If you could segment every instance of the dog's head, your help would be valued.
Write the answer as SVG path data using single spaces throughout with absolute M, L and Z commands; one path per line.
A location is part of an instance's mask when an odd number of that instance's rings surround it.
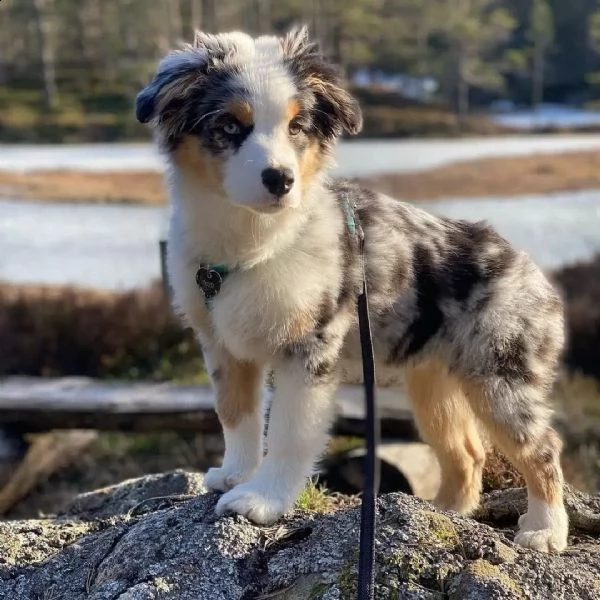
M 309 40 L 306 28 L 293 30 L 283 38 L 267 36 L 254 39 L 240 32 L 216 35 L 197 33 L 194 43 L 167 55 L 161 62 L 151 83 L 138 94 L 136 109 L 139 122 L 152 122 L 162 146 L 169 155 L 176 169 L 192 172 L 201 179 L 204 187 L 226 197 L 231 203 L 266 212 L 299 205 L 303 191 L 324 167 L 334 141 L 344 132 L 356 134 L 362 126 L 362 118 L 358 102 L 344 89 L 337 69 L 323 58 L 316 45 Z

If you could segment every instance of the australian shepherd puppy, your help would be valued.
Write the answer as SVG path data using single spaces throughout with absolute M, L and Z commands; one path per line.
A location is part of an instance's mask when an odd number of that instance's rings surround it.
M 485 224 L 445 219 L 329 175 L 334 145 L 341 133 L 356 134 L 363 125 L 359 105 L 344 87 L 336 69 L 324 59 L 302 28 L 282 38 L 267 36 L 254 39 L 241 32 L 216 35 L 198 33 L 193 43 L 164 57 L 153 79 L 137 98 L 137 118 L 151 124 L 168 164 L 167 181 L 173 208 L 168 245 L 168 272 L 176 307 L 196 331 L 214 387 L 226 444 L 223 465 L 206 473 L 206 486 L 223 492 L 216 513 L 236 512 L 258 523 L 271 523 L 292 507 L 325 444 L 333 414 L 332 397 L 339 380 L 361 371 L 355 306 L 362 275 L 359 243 L 349 210 L 364 232 L 365 261 L 379 383 L 403 376 L 422 438 L 434 448 L 444 473 L 436 503 L 445 508 L 468 513 L 478 505 L 485 454 L 483 432 L 508 456 L 528 482 L 528 512 L 521 517 L 517 543 L 542 551 L 558 551 L 567 547 L 568 519 L 563 504 L 560 439 L 550 425 L 549 396 L 563 343 L 563 309 L 558 295 L 535 265 Z M 271 409 L 266 453 L 263 457 L 261 389 L 266 368 L 275 371 L 276 390 Z

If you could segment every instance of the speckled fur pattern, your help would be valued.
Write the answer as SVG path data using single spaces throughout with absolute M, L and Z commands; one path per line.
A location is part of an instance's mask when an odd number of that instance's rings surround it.
M 197 333 L 215 389 L 227 447 L 223 466 L 207 473 L 207 486 L 225 492 L 217 506 L 217 513 L 238 512 L 259 523 L 271 523 L 290 509 L 324 447 L 333 414 L 331 398 L 340 379 L 359 382 L 360 356 L 355 312 L 363 265 L 356 236 L 348 229 L 346 207 L 350 203 L 365 235 L 365 263 L 379 384 L 405 379 L 421 434 L 435 449 L 445 474 L 437 501 L 441 506 L 467 513 L 477 507 L 485 452 L 482 433 L 505 452 L 527 479 L 530 503 L 516 541 L 542 551 L 562 550 L 567 544 L 568 521 L 563 506 L 559 438 L 551 428 L 548 400 L 563 344 L 562 301 L 541 272 L 525 254 L 513 248 L 487 224 L 453 220 L 428 214 L 419 208 L 329 176 L 335 140 L 343 133 L 358 133 L 362 123 L 360 110 L 333 66 L 324 59 L 302 28 L 283 37 L 252 38 L 240 32 L 213 36 L 199 33 L 193 43 L 164 57 L 153 80 L 137 97 L 138 119 L 151 123 L 169 165 L 167 180 L 173 207 L 169 238 L 168 270 L 176 309 Z M 194 281 L 197 268 L 206 264 L 227 264 L 232 270 L 208 309 Z M 271 410 L 266 455 L 262 451 L 262 410 L 259 395 L 261 376 L 269 366 L 275 370 L 277 387 Z M 265 168 L 286 168 L 294 177 L 290 192 L 275 198 L 260 180 Z

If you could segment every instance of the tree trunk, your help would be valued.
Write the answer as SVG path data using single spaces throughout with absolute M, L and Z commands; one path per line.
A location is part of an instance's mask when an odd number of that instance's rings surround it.
M 39 53 L 42 70 L 42 74 L 44 85 L 44 97 L 45 105 L 48 110 L 54 109 L 57 103 L 58 97 L 55 68 L 55 60 L 53 42 L 53 36 L 51 16 L 51 5 L 52 0 L 34 0 L 35 16 L 39 41 Z
M 183 38 L 183 29 L 180 0 L 167 0 L 168 4 L 169 28 L 171 45 L 178 42 Z
M 201 30 L 202 26 L 202 0 L 191 0 L 190 12 L 191 16 L 191 22 L 192 34 L 196 31 Z
M 462 127 L 464 125 L 464 121 L 469 112 L 469 84 L 467 76 L 465 63 L 466 61 L 465 50 L 461 43 L 459 48 L 458 55 L 457 84 L 457 113 L 459 125 Z
M 545 64 L 544 49 L 541 44 L 536 42 L 534 49 L 533 60 L 532 85 L 532 104 L 533 109 L 543 102 L 544 90 L 544 70 Z
M 271 10 L 272 12 L 271 0 L 257 0 L 257 29 L 259 34 L 266 34 L 271 32 Z
M 215 0 L 203 0 L 203 21 L 205 24 L 205 28 L 207 32 L 212 33 L 216 33 L 217 29 L 217 17 L 216 4 Z
M 10 15 L 6 4 L 0 4 L 0 85 L 4 85 L 8 82 L 9 76 L 10 53 L 11 40 L 9 36 L 11 30 Z

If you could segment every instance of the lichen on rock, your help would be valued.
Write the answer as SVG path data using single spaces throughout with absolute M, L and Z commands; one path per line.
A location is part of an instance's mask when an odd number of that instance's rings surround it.
M 247 600 L 267 598 L 286 600 L 343 600 L 355 598 L 358 556 L 359 508 L 347 503 L 325 514 L 303 510 L 287 516 L 273 527 L 259 527 L 238 516 L 215 517 L 214 510 L 218 495 L 206 492 L 201 475 L 179 471 L 135 479 L 79 497 L 56 518 L 0 522 L 0 600 Z M 600 522 L 600 500 L 567 490 L 567 504 L 574 524 L 571 548 L 562 554 L 547 556 L 515 546 L 512 541 L 518 513 L 526 495 L 523 490 L 505 490 L 485 496 L 478 521 L 442 511 L 413 496 L 388 494 L 378 499 L 376 598 L 380 600 L 466 600 L 572 598 L 584 600 L 600 599 L 600 542 L 596 537 Z

